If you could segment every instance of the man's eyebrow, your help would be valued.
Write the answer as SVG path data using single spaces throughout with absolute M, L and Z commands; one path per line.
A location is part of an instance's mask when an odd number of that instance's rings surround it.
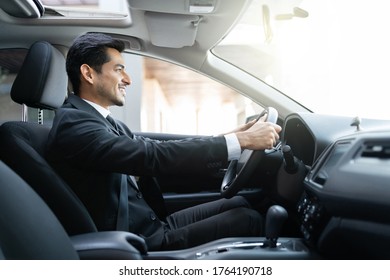
M 122 68 L 123 70 L 125 67 L 125 65 L 121 64 L 117 63 L 119 64 L 115 64 L 115 68 L 118 67 Z

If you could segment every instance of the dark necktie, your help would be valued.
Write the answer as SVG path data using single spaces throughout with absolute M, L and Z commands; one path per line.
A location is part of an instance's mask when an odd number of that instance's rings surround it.
M 127 179 L 129 177 L 125 174 L 122 175 L 121 183 L 121 187 L 119 197 L 119 203 L 117 217 L 117 222 L 116 229 L 122 231 L 128 231 L 129 226 L 128 221 L 128 198 Z M 106 118 L 111 124 L 115 129 L 117 131 L 118 131 L 118 127 L 116 122 L 109 114 Z
M 118 132 L 120 131 L 118 126 L 116 122 L 111 116 L 112 115 L 108 115 L 106 118 Z M 129 178 L 133 187 L 138 190 L 138 185 L 134 177 L 133 176 L 129 176 Z
M 112 125 L 118 132 L 118 126 L 116 122 L 111 116 L 112 115 L 108 115 L 106 118 Z

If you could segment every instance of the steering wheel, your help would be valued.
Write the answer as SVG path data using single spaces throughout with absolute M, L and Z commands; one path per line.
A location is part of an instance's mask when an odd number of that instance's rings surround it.
M 260 163 L 264 157 L 266 151 L 262 150 L 250 150 L 244 149 L 241 154 L 240 158 L 237 160 L 232 160 L 229 165 L 227 170 L 224 176 L 221 187 L 221 196 L 225 198 L 230 198 L 237 194 L 238 191 L 242 189 L 249 179 L 255 169 Z M 263 116 L 267 114 L 266 122 L 276 123 L 278 118 L 278 114 L 277 110 L 271 107 L 267 107 L 269 108 L 264 109 L 261 113 L 257 118 L 257 120 Z

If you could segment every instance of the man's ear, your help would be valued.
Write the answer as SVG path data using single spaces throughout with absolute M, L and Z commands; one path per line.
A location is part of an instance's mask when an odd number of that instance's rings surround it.
M 82 78 L 86 81 L 91 84 L 93 84 L 93 70 L 90 66 L 86 64 L 82 64 L 80 67 L 80 70 Z

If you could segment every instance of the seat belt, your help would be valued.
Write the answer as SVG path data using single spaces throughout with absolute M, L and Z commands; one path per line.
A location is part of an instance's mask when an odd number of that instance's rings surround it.
M 116 229 L 119 231 L 127 231 L 129 230 L 128 211 L 128 193 L 127 176 L 129 175 L 123 174 L 122 173 L 121 184 L 121 185 L 119 197 L 119 201 L 117 214 L 117 218 Z

